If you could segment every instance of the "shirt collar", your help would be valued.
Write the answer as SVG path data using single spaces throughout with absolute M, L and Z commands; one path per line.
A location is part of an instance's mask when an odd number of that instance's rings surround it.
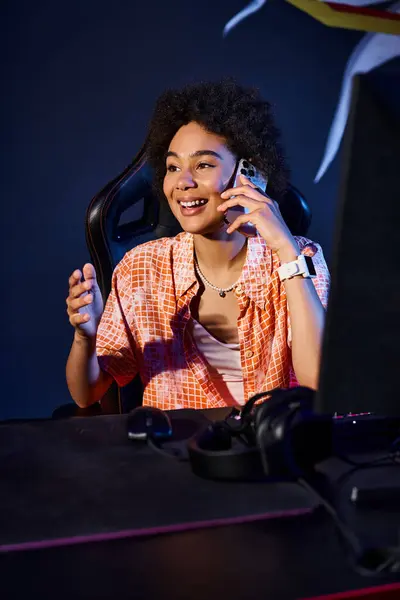
M 272 252 L 266 245 L 265 241 L 258 234 L 257 236 L 248 238 L 248 244 L 247 253 L 241 276 L 238 282 L 242 289 L 244 294 L 256 303 L 259 307 L 263 309 L 265 305 L 265 293 L 268 282 L 272 272 L 273 261 L 272 256 Z M 175 238 L 177 243 L 174 247 L 173 268 L 177 296 L 179 297 L 185 294 L 197 281 L 194 266 L 194 250 L 193 235 L 184 231 Z

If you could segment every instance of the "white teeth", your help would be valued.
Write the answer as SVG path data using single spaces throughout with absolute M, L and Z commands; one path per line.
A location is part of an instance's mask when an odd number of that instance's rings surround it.
M 180 202 L 181 206 L 188 208 L 190 208 L 196 206 L 204 205 L 207 201 L 205 200 L 194 200 L 196 201 L 186 202 Z

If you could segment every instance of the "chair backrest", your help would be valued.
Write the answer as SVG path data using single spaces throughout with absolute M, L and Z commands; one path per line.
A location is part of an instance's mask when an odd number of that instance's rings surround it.
M 140 244 L 153 239 L 175 236 L 181 231 L 181 227 L 169 208 L 167 202 L 160 202 L 152 190 L 152 172 L 146 158 L 146 149 L 145 144 L 129 165 L 97 194 L 93 198 L 86 212 L 86 241 L 97 275 L 99 284 L 104 300 L 109 296 L 113 270 L 127 251 Z M 281 214 L 293 235 L 306 235 L 311 221 L 311 211 L 304 197 L 295 187 L 291 186 L 280 204 Z M 122 394 L 113 387 L 109 394 L 108 402 L 115 402 L 116 412 L 130 408 L 140 403 L 141 392 L 140 383 L 136 382 L 125 387 Z M 136 395 L 137 399 L 132 404 L 132 398 Z

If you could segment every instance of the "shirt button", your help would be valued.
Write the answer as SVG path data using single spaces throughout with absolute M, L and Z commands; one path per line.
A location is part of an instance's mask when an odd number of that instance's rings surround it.
M 247 358 L 251 358 L 253 356 L 254 352 L 251 350 L 247 350 L 245 353 L 245 357 Z
M 237 295 L 241 295 L 243 292 L 241 285 L 239 284 L 237 287 L 236 285 L 235 292 Z

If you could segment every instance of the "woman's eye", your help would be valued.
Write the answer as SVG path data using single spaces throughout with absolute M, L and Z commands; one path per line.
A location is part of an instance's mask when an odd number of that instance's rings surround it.
M 197 166 L 198 169 L 202 169 L 213 168 L 216 166 L 208 163 L 202 162 L 197 165 Z M 180 168 L 176 166 L 171 164 L 166 167 L 167 172 L 175 172 Z

